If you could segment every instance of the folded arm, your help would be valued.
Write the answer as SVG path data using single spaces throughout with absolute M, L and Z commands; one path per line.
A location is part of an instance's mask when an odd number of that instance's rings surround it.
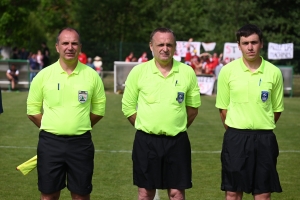
M 220 115 L 224 128 L 227 129 L 228 127 L 225 123 L 227 112 L 227 110 L 225 109 L 219 109 Z
M 92 114 L 94 113 L 90 113 L 90 115 L 91 127 L 92 127 L 97 123 L 103 118 L 103 116 Z
M 198 114 L 198 108 L 191 107 L 187 106 L 186 108 L 187 116 L 187 128 L 191 125 Z
M 31 115 L 27 115 L 30 120 L 39 128 L 40 128 L 41 124 L 42 116 L 44 116 L 40 113 L 41 114 Z

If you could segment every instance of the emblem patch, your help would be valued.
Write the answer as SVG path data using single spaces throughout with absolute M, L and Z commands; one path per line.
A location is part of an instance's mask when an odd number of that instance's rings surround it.
M 269 92 L 267 91 L 261 91 L 261 100 L 264 102 L 266 102 L 268 98 Z
M 182 92 L 178 92 L 176 100 L 180 103 L 182 103 L 184 100 L 184 93 Z
M 88 96 L 88 92 L 86 91 L 78 91 L 78 101 L 81 103 L 85 103 L 87 100 Z

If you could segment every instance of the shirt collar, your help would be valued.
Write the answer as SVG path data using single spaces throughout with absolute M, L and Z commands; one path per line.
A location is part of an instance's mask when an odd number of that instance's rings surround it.
M 76 74 L 78 75 L 84 65 L 83 63 L 82 65 L 82 63 L 78 61 L 77 65 L 73 72 L 70 74 Z M 55 63 L 55 67 L 56 67 L 59 74 L 67 73 L 62 69 L 62 68 L 59 62 L 59 60 Z
M 260 56 L 262 60 L 261 64 L 258 69 L 257 69 L 255 73 L 263 73 L 265 65 L 265 61 L 262 56 Z M 240 65 L 242 68 L 244 72 L 249 71 L 250 71 L 246 66 L 244 63 L 242 58 L 240 58 Z
M 171 70 L 169 74 L 176 73 L 178 73 L 179 69 L 179 65 L 180 63 L 174 59 L 173 60 L 173 65 Z M 153 73 L 160 73 L 160 72 L 156 66 L 155 62 L 155 58 L 154 58 L 148 62 L 150 62 L 150 64 L 152 72 Z

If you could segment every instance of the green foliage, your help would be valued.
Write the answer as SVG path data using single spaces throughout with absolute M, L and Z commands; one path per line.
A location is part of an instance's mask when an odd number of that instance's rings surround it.
M 257 24 L 264 32 L 265 51 L 269 42 L 280 43 L 294 42 L 294 59 L 288 60 L 274 61 L 274 64 L 293 64 L 296 73 L 300 73 L 300 26 L 298 22 L 300 18 L 299 12 L 300 0 L 262 0 L 258 1 L 236 0 L 155 0 L 146 0 L 142 1 L 134 0 L 104 0 L 100 1 L 88 0 L 79 0 L 75 1 L 67 0 L 24 0 L 20 1 L 2 0 L 0 4 L 0 45 L 24 46 L 33 51 L 37 51 L 42 41 L 48 42 L 51 52 L 56 52 L 54 47 L 56 34 L 61 28 L 69 26 L 79 30 L 83 44 L 83 50 L 93 57 L 98 55 L 103 57 L 108 67 L 104 66 L 104 70 L 112 70 L 113 61 L 123 59 L 131 50 L 141 54 L 140 47 L 135 47 L 131 49 L 121 49 L 125 43 L 140 43 L 147 46 L 149 41 L 149 36 L 152 30 L 160 26 L 168 27 L 175 31 L 178 40 L 186 41 L 190 38 L 194 38 L 194 41 L 209 42 L 217 42 L 215 51 L 219 53 L 223 51 L 223 43 L 228 42 L 235 42 L 235 33 L 238 28 L 247 23 Z M 145 52 L 149 50 L 143 46 Z M 53 59 L 56 55 L 52 54 Z
M 28 24 L 28 20 L 30 13 L 37 8 L 31 5 L 38 4 L 39 0 L 26 0 L 20 1 L 8 0 L 4 0 L 6 1 L 1 1 L 0 6 L 0 14 L 1 12 L 0 21 L 0 45 L 14 45 L 23 46 L 30 37 L 33 32 L 29 32 L 26 28 Z

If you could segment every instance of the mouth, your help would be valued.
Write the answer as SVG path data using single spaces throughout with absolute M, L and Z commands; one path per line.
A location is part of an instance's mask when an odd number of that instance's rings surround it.
M 254 56 L 255 54 L 255 52 L 248 52 L 247 55 L 250 56 Z
M 76 55 L 73 53 L 66 53 L 66 56 L 70 57 L 74 57 Z

